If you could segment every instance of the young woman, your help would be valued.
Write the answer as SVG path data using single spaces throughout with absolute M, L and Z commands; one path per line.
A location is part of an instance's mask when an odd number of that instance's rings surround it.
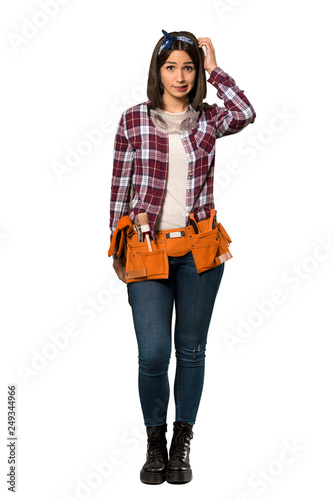
M 147 450 L 146 461 L 140 472 L 140 481 L 150 484 L 159 484 L 166 480 L 171 483 L 187 483 L 193 478 L 189 460 L 190 442 L 203 388 L 206 341 L 213 308 L 224 270 L 225 261 L 232 257 L 228 248 L 231 240 L 223 226 L 217 222 L 213 196 L 213 185 L 216 138 L 239 132 L 255 120 L 255 110 L 232 78 L 217 64 L 213 45 L 209 37 L 196 38 L 192 33 L 183 31 L 168 33 L 162 30 L 164 35 L 157 43 L 153 52 L 149 71 L 147 92 L 148 100 L 124 111 L 119 122 L 115 140 L 110 210 L 111 242 L 108 255 L 114 257 L 114 268 L 118 276 L 127 286 L 139 353 L 139 394 L 147 436 Z M 166 446 L 167 414 L 169 395 L 168 369 L 172 344 L 172 317 L 174 304 L 176 313 L 174 339 L 177 362 L 174 384 L 174 393 L 176 412 L 169 454 Z M 202 102 L 206 95 L 206 71 L 209 75 L 208 82 L 216 88 L 218 97 L 224 101 L 225 107 Z

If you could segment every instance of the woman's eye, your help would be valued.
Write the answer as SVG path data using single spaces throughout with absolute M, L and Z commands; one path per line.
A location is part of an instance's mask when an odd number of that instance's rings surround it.
M 193 71 L 194 68 L 190 66 L 187 66 L 183 68 L 187 71 Z M 174 69 L 174 66 L 167 66 L 166 68 L 167 70 L 171 70 Z

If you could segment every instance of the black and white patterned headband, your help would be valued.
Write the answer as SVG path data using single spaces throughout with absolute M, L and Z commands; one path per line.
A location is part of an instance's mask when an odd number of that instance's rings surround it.
M 189 38 L 184 36 L 177 36 L 175 37 L 169 34 L 164 30 L 162 30 L 164 37 L 163 41 L 159 49 L 158 54 L 159 55 L 163 49 L 170 49 L 172 45 L 172 43 L 176 40 L 181 40 L 189 43 L 193 45 L 194 45 L 193 41 Z

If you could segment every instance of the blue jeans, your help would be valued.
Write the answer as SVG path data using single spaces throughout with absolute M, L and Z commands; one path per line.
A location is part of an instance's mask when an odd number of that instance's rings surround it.
M 169 278 L 128 283 L 128 294 L 132 312 L 139 353 L 139 393 L 145 426 L 158 426 L 166 423 L 169 394 L 168 368 L 171 354 L 171 339 L 173 304 L 176 312 L 174 338 L 176 358 L 176 370 L 174 386 L 174 394 L 176 410 L 176 420 L 194 425 L 203 389 L 206 345 L 208 330 L 215 301 L 224 270 L 224 263 L 214 268 L 199 274 L 196 269 L 192 254 L 190 252 L 180 257 L 169 257 Z

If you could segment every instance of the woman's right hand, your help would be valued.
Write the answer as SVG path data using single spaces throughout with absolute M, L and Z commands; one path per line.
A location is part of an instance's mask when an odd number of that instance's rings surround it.
M 125 257 L 121 257 L 123 258 L 115 259 L 113 263 L 113 267 L 119 279 L 125 283 L 126 283 L 125 274 L 125 265 L 126 261 Z

